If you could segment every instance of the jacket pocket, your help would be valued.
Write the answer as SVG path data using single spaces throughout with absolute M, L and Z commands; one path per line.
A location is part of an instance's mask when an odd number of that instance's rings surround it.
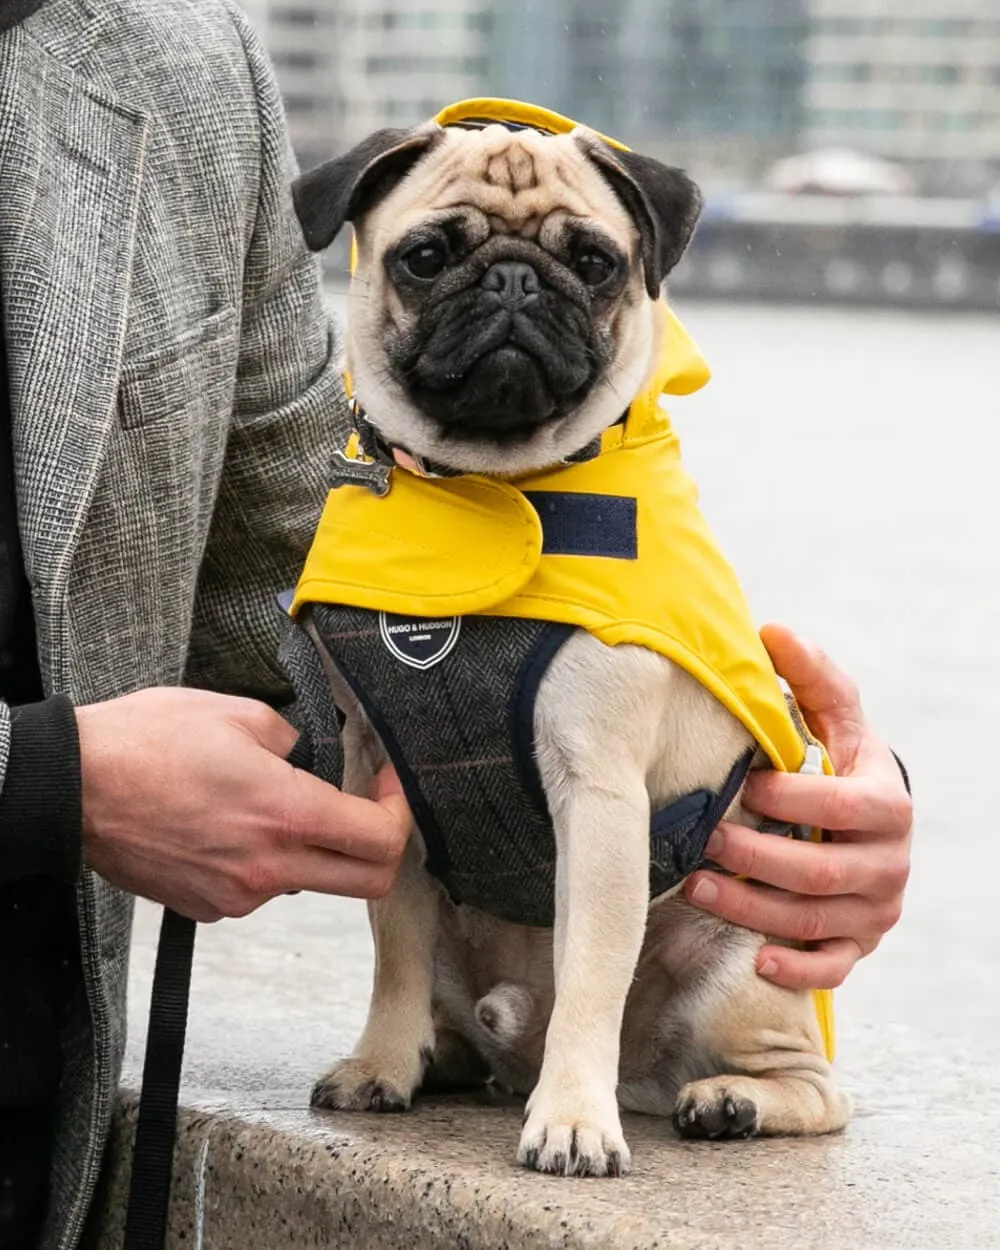
M 199 571 L 213 515 L 231 427 L 239 352 L 239 315 L 226 309 L 160 351 L 125 361 L 119 384 L 117 419 L 109 432 L 103 464 L 71 568 L 67 611 L 75 673 L 74 697 L 101 698 L 143 685 L 176 683 L 183 673 Z
M 185 410 L 193 418 L 206 400 L 211 401 L 233 371 L 238 350 L 239 314 L 237 308 L 225 307 L 160 348 L 134 359 L 126 357 L 122 369 L 119 390 L 119 421 L 122 429 L 133 429 L 166 419 Z

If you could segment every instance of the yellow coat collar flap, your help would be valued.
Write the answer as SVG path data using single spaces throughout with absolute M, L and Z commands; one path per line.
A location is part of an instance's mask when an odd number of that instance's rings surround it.
M 427 616 L 467 614 L 487 610 L 517 594 L 533 576 L 541 558 L 542 530 L 538 515 L 519 490 L 503 482 L 472 475 L 429 482 L 397 468 L 388 494 L 380 498 L 362 486 L 341 486 L 330 493 L 292 603 L 293 615 L 306 602 L 333 602 Z

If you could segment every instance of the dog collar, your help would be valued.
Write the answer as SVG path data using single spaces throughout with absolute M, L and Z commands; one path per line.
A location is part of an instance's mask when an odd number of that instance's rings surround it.
M 448 478 L 462 475 L 462 471 L 415 454 L 403 446 L 389 443 L 368 419 L 366 414 L 357 400 L 351 400 L 351 408 L 355 433 L 357 434 L 359 449 L 363 456 L 375 463 L 391 469 L 398 466 L 424 478 Z
M 466 471 L 442 464 L 427 457 L 417 455 L 402 445 L 389 443 L 369 420 L 364 410 L 356 399 L 351 399 L 350 404 L 358 448 L 365 460 L 390 472 L 398 467 L 425 479 L 462 477 Z M 555 467 L 584 463 L 599 456 L 602 450 L 602 436 L 597 436 L 579 450 L 560 459 Z M 359 480 L 355 472 L 348 478 L 349 484 L 358 484 Z M 379 475 L 371 480 L 382 483 L 385 476 Z M 616 424 L 622 424 L 627 417 L 625 412 Z M 386 493 L 376 489 L 377 494 Z

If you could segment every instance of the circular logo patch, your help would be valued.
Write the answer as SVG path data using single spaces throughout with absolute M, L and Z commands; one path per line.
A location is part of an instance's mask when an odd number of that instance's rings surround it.
M 456 644 L 460 630 L 461 618 L 414 618 L 380 611 L 379 618 L 379 628 L 382 639 L 390 653 L 403 663 L 411 667 L 422 670 L 428 669 L 445 658 Z

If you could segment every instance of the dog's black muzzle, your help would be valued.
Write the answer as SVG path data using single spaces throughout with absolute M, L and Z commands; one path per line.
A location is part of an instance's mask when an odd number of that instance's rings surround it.
M 537 245 L 521 239 L 493 238 L 438 285 L 421 310 L 413 339 L 393 362 L 397 375 L 420 410 L 437 422 L 443 434 L 502 443 L 524 440 L 545 423 L 567 416 L 577 408 L 602 375 L 612 352 L 595 326 L 586 291 L 556 259 Z

